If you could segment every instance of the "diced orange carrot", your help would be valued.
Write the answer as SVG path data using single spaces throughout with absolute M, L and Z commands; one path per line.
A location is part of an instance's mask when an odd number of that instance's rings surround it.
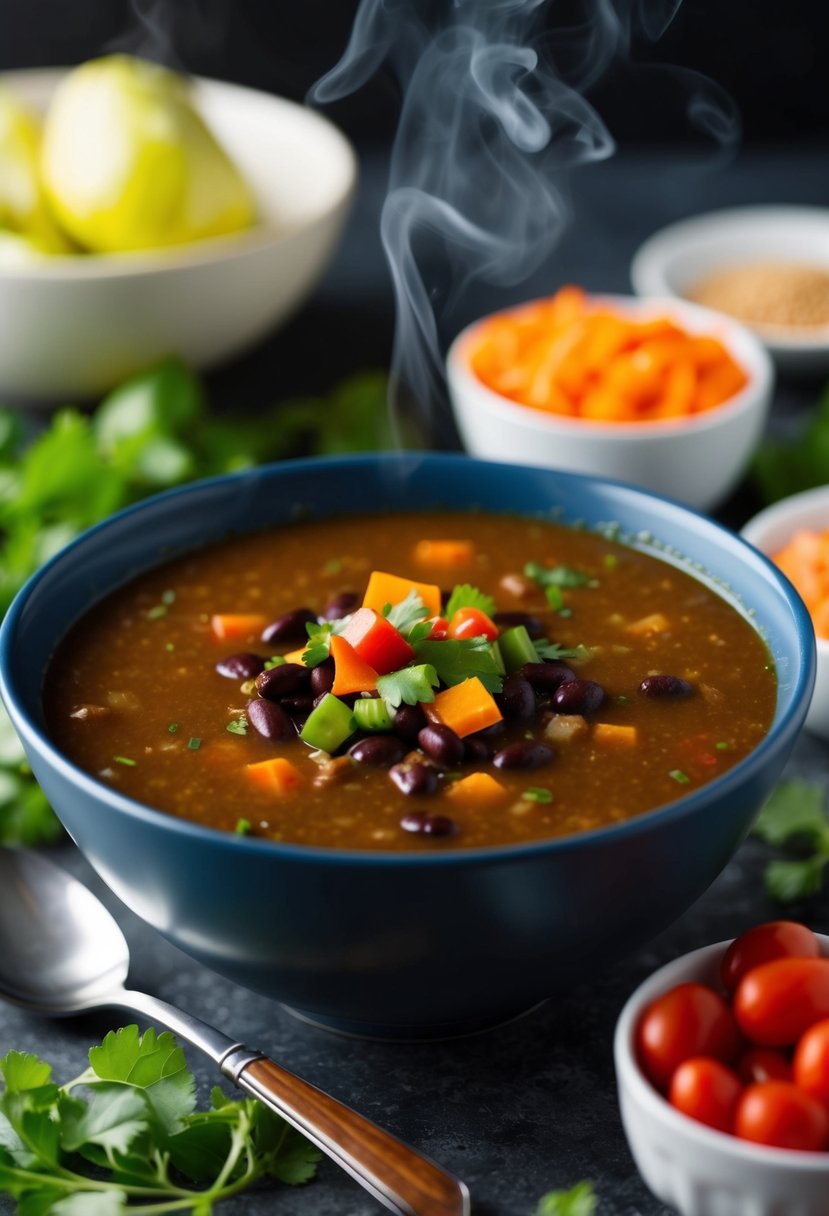
M 335 674 L 331 692 L 336 696 L 365 691 L 374 691 L 377 685 L 378 673 L 358 655 L 353 646 L 342 636 L 332 635 L 330 645 L 330 652 L 335 664 Z
M 638 741 L 638 735 L 637 728 L 632 725 L 605 723 L 598 722 L 593 726 L 593 739 L 600 744 L 617 745 L 626 747 L 635 746 Z
M 491 805 L 502 800 L 507 793 L 506 788 L 487 772 L 472 773 L 449 785 L 447 791 L 447 796 L 458 802 L 465 802 L 483 805 Z
M 432 702 L 423 704 L 423 708 L 429 718 L 449 727 L 462 738 L 494 724 L 502 719 L 502 714 L 493 698 L 478 677 L 471 677 L 437 694 Z
M 258 637 L 268 624 L 268 619 L 264 614 L 250 613 L 218 613 L 211 616 L 211 630 L 215 639 L 219 641 L 242 640 Z
M 414 549 L 414 560 L 420 565 L 445 567 L 451 568 L 457 565 L 469 563 L 475 556 L 475 545 L 471 540 L 455 539 L 424 539 L 417 542 Z
M 819 532 L 809 529 L 798 529 L 784 547 L 772 555 L 775 563 L 790 580 L 803 599 L 810 612 L 816 633 L 823 638 L 829 638 L 829 529 Z
M 301 786 L 304 781 L 303 775 L 297 767 L 288 760 L 282 757 L 273 757 L 265 760 L 246 765 L 245 770 L 249 778 L 260 788 L 267 792 L 282 796 L 289 794 Z
M 649 634 L 667 632 L 670 628 L 670 623 L 667 617 L 661 612 L 655 612 L 628 624 L 625 632 L 638 636 L 645 636 Z
M 441 594 L 439 586 L 415 581 L 379 571 L 373 571 L 370 575 L 362 606 L 381 614 L 385 604 L 395 604 L 403 601 L 413 588 L 420 597 L 431 616 L 438 616 L 441 610 Z

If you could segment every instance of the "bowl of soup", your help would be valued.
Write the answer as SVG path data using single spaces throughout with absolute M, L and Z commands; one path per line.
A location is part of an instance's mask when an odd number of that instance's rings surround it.
M 771 563 L 732 533 L 677 503 L 608 480 L 448 455 L 385 455 L 277 465 L 200 483 L 143 502 L 89 531 L 44 567 L 21 592 L 0 630 L 0 689 L 39 780 L 70 834 L 117 896 L 178 946 L 217 971 L 322 1024 L 355 1033 L 412 1037 L 461 1032 L 512 1017 L 572 983 L 585 965 L 616 957 L 662 929 L 704 891 L 730 858 L 777 777 L 802 724 L 814 680 L 814 639 L 804 605 Z

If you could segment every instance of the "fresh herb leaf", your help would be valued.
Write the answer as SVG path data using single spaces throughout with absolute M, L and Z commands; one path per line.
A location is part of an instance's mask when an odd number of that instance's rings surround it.
M 594 1185 L 590 1182 L 584 1180 L 568 1191 L 559 1190 L 551 1192 L 542 1197 L 537 1210 L 537 1216 L 594 1216 L 598 1203 L 598 1198 L 595 1193 Z
M 550 584 L 545 589 L 545 597 L 550 608 L 556 612 L 561 612 L 565 605 L 563 593 L 559 584 Z
M 226 730 L 231 733 L 242 736 L 246 736 L 248 732 L 248 721 L 246 713 L 242 712 L 238 717 L 231 720 L 226 726 Z
M 197 737 L 192 737 L 188 739 L 187 746 L 189 750 L 199 750 L 202 742 L 201 738 Z
M 498 668 L 490 645 L 484 637 L 460 640 L 450 639 L 439 641 L 424 640 L 417 643 L 414 648 L 418 659 L 434 668 L 441 683 L 450 686 L 460 683 L 473 676 L 477 677 L 489 692 L 493 693 L 501 691 L 503 680 Z
M 418 622 L 412 626 L 406 635 L 406 639 L 411 646 L 415 646 L 415 644 L 428 638 L 432 632 L 435 623 L 430 619 L 426 619 Z
M 248 819 L 241 817 L 237 820 L 234 830 L 236 834 L 243 835 L 249 835 L 252 830 L 252 824 Z
M 795 779 L 778 785 L 762 809 L 753 829 L 754 834 L 773 847 L 788 845 L 800 846 L 805 855 L 791 859 L 775 859 L 767 865 L 764 876 L 765 886 L 770 896 L 781 902 L 791 902 L 812 897 L 820 891 L 829 857 L 829 821 L 823 810 L 823 789 Z
M 434 666 L 427 664 L 421 664 L 403 668 L 395 672 L 379 677 L 377 681 L 377 690 L 391 713 L 399 707 L 401 703 L 412 705 L 422 702 L 432 702 L 435 695 L 433 689 L 440 683 Z
M 154 1210 L 209 1216 L 220 1201 L 267 1177 L 292 1185 L 306 1183 L 314 1174 L 320 1153 L 278 1116 L 253 1099 L 233 1100 L 214 1088 L 209 1110 L 195 1111 L 194 1082 L 173 1035 L 149 1030 L 142 1035 L 133 1025 L 111 1034 L 89 1053 L 91 1068 L 62 1088 L 53 1082 L 51 1066 L 35 1057 L 10 1052 L 0 1063 L 4 1084 L 0 1090 L 0 1192 L 14 1197 L 25 1216 L 119 1216 L 148 1204 Z
M 765 503 L 771 503 L 800 491 L 822 485 L 829 481 L 829 390 L 826 390 L 806 426 L 794 438 L 779 440 L 768 439 L 761 444 L 754 457 L 751 468 L 751 476 Z
M 540 804 L 550 804 L 553 800 L 553 794 L 547 787 L 529 787 L 522 792 L 521 799 Z
M 425 606 L 421 597 L 413 587 L 401 602 L 391 605 L 387 613 L 384 608 L 384 614 L 389 623 L 405 636 L 414 626 L 423 621 L 429 616 L 429 611 Z
M 301 657 L 302 664 L 309 667 L 314 667 L 325 661 L 329 657 L 331 636 L 344 633 L 351 616 L 347 616 L 331 621 L 326 621 L 321 623 L 309 622 L 305 625 L 309 640 Z
M 812 897 L 820 892 L 823 882 L 825 868 L 829 859 L 829 854 L 819 853 L 801 860 L 774 860 L 767 865 L 764 875 L 764 881 L 768 894 L 774 899 L 784 903 L 794 902 Z
M 492 617 L 496 609 L 495 598 L 486 594 L 470 584 L 459 584 L 454 587 L 447 602 L 444 614 L 449 621 L 460 608 L 473 607 L 485 613 L 488 617 Z
M 542 638 L 534 640 L 533 644 L 538 657 L 538 661 L 548 660 L 553 661 L 570 659 L 580 663 L 588 661 L 592 656 L 592 649 L 582 644 L 572 647 L 565 647 Z
M 559 588 L 577 588 L 596 582 L 588 574 L 563 565 L 548 567 L 535 562 L 528 562 L 524 568 L 524 574 L 543 588 L 555 586 Z
M 270 670 L 282 665 L 286 664 L 287 660 L 282 656 L 276 655 L 278 656 L 273 656 L 265 661 L 264 670 Z
M 679 784 L 687 784 L 691 781 L 689 777 L 683 770 L 675 769 L 670 771 L 668 775 Z

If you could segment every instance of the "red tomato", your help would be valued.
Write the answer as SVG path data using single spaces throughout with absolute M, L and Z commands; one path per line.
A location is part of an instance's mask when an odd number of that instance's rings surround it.
M 429 617 L 429 622 L 432 626 L 431 631 L 428 636 L 429 640 L 445 640 L 448 635 L 448 622 L 446 618 L 442 616 Z
M 792 1068 L 794 1082 L 799 1087 L 829 1105 L 829 1019 L 814 1023 L 800 1038 L 795 1051 Z
M 773 1080 L 792 1081 L 792 1070 L 790 1062 L 783 1053 L 774 1049 L 757 1047 L 748 1050 L 742 1054 L 738 1062 L 737 1069 L 739 1075 L 745 1085 Z
M 784 1046 L 792 1044 L 814 1023 L 829 1016 L 829 958 L 783 958 L 754 967 L 740 982 L 733 999 L 733 1012 L 740 1030 L 754 1043 L 766 1046 Z
M 387 619 L 369 608 L 360 608 L 352 616 L 342 635 L 354 649 L 362 660 L 380 675 L 395 671 L 409 663 L 415 656 L 415 652 L 398 631 Z
M 674 1071 L 669 1088 L 669 1099 L 672 1105 L 686 1115 L 720 1131 L 732 1132 L 737 1102 L 742 1092 L 743 1087 L 737 1075 L 729 1068 L 718 1060 L 705 1057 L 696 1057 L 685 1061 Z
M 712 989 L 698 983 L 684 983 L 670 990 L 652 1002 L 644 1012 L 637 1028 L 637 1053 L 644 1071 L 657 1087 L 666 1089 L 674 1070 L 685 1060 L 698 1056 L 708 1056 L 728 1063 L 737 1055 L 738 1037 L 732 1013 L 723 999 Z
M 453 615 L 448 625 L 448 637 L 457 640 L 462 640 L 483 636 L 489 641 L 495 641 L 499 635 L 499 628 L 482 610 L 472 607 L 459 608 Z
M 806 1151 L 820 1151 L 829 1144 L 829 1114 L 822 1103 L 790 1082 L 780 1081 L 769 1081 L 747 1087 L 737 1105 L 734 1129 L 737 1136 L 754 1142 L 776 1147 Z
M 734 992 L 745 974 L 754 967 L 784 957 L 816 958 L 820 956 L 819 943 L 814 933 L 804 925 L 789 921 L 775 921 L 756 926 L 742 934 L 732 942 L 724 956 L 721 967 L 721 975 L 724 986 L 730 992 Z

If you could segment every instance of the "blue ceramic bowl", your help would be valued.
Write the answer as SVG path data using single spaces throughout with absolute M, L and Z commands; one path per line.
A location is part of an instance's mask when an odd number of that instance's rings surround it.
M 147 501 L 90 530 L 44 567 L 19 594 L 0 630 L 0 689 L 38 779 L 69 832 L 106 882 L 127 905 L 178 946 L 225 976 L 277 999 L 318 1022 L 358 1033 L 421 1036 L 469 1029 L 508 1018 L 544 999 L 588 966 L 615 957 L 660 931 L 702 893 L 727 863 L 782 769 L 808 708 L 814 677 L 814 637 L 807 613 L 789 584 L 765 558 L 729 531 L 678 504 L 621 484 L 536 468 L 494 464 L 453 455 L 403 455 L 289 463 L 207 481 Z M 430 507 L 473 508 L 558 518 L 592 527 L 617 526 L 628 543 L 685 566 L 743 607 L 767 641 L 779 672 L 778 704 L 770 734 L 751 755 L 719 779 L 660 810 L 608 829 L 533 845 L 412 855 L 326 850 L 246 839 L 197 826 L 136 803 L 77 768 L 54 748 L 44 730 L 41 697 L 43 674 L 58 640 L 93 601 L 143 570 L 180 552 L 270 523 L 289 523 L 300 508 L 320 517 L 368 507 L 375 512 Z

